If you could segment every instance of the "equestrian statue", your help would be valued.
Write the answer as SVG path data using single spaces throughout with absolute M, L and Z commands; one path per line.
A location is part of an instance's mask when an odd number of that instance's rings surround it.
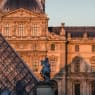
M 49 81 L 50 79 L 50 73 L 51 71 L 49 61 L 47 57 L 43 60 L 41 60 L 41 62 L 42 68 L 40 73 L 42 77 L 43 77 L 45 81 Z

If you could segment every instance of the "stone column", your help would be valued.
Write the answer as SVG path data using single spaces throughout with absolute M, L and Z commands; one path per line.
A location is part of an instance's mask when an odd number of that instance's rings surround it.
M 64 95 L 64 79 L 61 79 L 61 78 L 57 80 L 58 86 L 58 95 Z
M 90 84 L 87 80 L 87 86 L 86 84 L 87 90 L 87 95 L 91 95 L 90 92 Z
M 65 92 L 64 94 L 65 90 L 65 83 L 63 82 L 65 82 L 63 78 L 61 82 L 61 86 L 62 94 L 60 95 L 65 95 Z
M 83 95 L 87 95 L 87 84 L 86 80 L 83 80 L 82 84 L 83 86 Z
M 91 84 L 90 82 L 89 93 L 89 95 L 91 95 L 92 94 L 91 89 L 92 91 Z
M 69 92 L 66 94 L 71 95 L 72 95 L 72 92 L 74 89 L 72 85 L 72 81 L 70 80 L 68 80 L 68 87 L 67 85 L 68 89 L 67 91 Z
M 61 90 L 61 80 L 59 80 L 57 81 L 58 85 L 58 95 L 62 95 Z

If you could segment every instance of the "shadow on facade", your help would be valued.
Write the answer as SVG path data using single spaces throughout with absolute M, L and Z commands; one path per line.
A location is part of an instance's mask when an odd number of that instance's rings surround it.
M 83 57 L 79 56 L 75 56 L 72 60 L 71 63 L 65 65 L 68 65 L 66 66 L 65 66 L 62 68 L 60 70 L 54 77 L 53 79 L 54 79 L 58 76 L 59 76 L 63 75 L 62 76 L 66 73 L 65 72 L 68 74 L 75 73 L 86 73 L 84 74 L 92 72 L 91 71 L 91 65 L 88 63 L 86 61 Z M 93 58 L 92 60 L 94 60 Z M 66 67 L 66 68 L 65 69 L 65 67 Z
M 86 59 L 80 56 L 76 56 L 72 59 L 71 63 L 67 64 L 67 67 L 66 65 L 61 69 L 60 70 L 54 77 L 53 79 L 59 79 L 59 81 L 62 80 L 62 82 L 67 82 L 62 84 L 66 85 L 64 87 L 66 88 L 60 88 L 64 90 L 63 91 L 62 93 L 65 93 L 66 90 L 66 95 L 81 95 L 82 92 L 83 95 L 87 95 L 87 93 L 93 93 L 90 95 L 94 95 L 95 93 L 95 73 L 93 72 L 93 68 L 91 64 L 92 64 L 95 59 L 95 57 L 91 57 L 91 58 L 90 62 L 92 63 L 89 63 L 85 60 Z M 85 92 L 83 90 L 84 88 Z

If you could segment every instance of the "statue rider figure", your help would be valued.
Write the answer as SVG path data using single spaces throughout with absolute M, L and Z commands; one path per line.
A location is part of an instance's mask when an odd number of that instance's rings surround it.
M 50 79 L 50 73 L 51 71 L 49 61 L 47 57 L 46 56 L 45 60 L 41 60 L 41 65 L 43 66 L 41 72 L 40 73 L 42 77 L 43 77 L 45 81 L 49 81 Z

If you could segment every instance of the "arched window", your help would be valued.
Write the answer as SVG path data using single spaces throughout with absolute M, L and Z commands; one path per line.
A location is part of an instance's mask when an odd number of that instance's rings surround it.
M 80 72 L 80 63 L 76 63 L 74 67 L 74 71 L 76 72 Z
M 73 59 L 74 67 L 74 71 L 76 72 L 80 72 L 80 62 L 82 58 L 78 56 L 77 56 Z
M 51 50 L 54 51 L 55 49 L 55 44 L 53 42 L 51 45 Z

